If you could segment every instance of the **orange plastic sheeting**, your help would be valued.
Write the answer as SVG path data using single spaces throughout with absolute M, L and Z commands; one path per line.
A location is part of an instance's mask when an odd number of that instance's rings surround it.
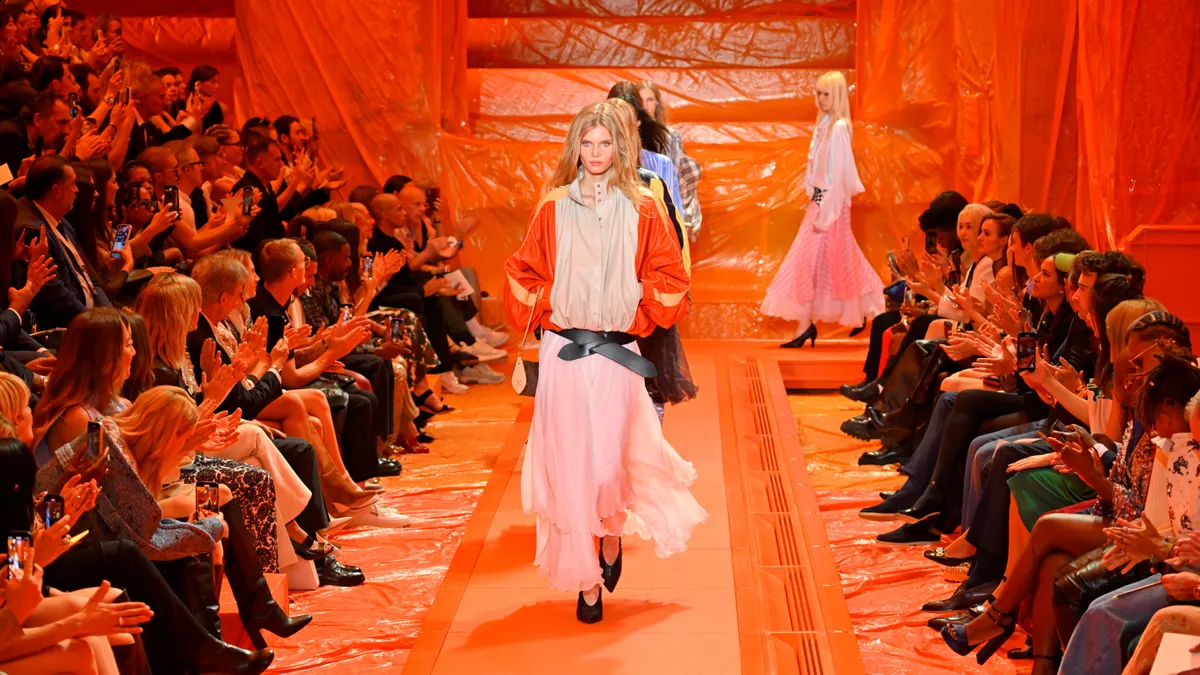
M 612 84 L 621 81 L 652 80 L 671 101 L 670 116 L 672 124 L 683 122 L 771 121 L 788 122 L 815 120 L 816 108 L 812 93 L 818 78 L 826 71 L 819 69 L 769 69 L 759 68 L 708 70 L 678 69 L 595 69 L 483 69 L 470 71 L 473 116 L 480 118 L 534 118 L 541 121 L 552 115 L 568 123 L 582 107 L 605 99 Z M 853 84 L 853 72 L 848 80 Z
M 401 671 L 435 597 L 521 404 L 508 386 L 480 387 L 447 400 L 460 411 L 434 419 L 429 431 L 437 438 L 429 455 L 402 457 L 404 471 L 400 477 L 383 479 L 389 490 L 382 502 L 413 519 L 412 527 L 394 530 L 354 528 L 334 537 L 343 550 L 339 560 L 362 567 L 369 581 L 356 588 L 325 587 L 315 591 L 292 593 L 292 613 L 312 613 L 315 620 L 296 636 L 275 644 L 276 660 L 271 672 L 353 673 L 357 675 L 393 675 Z
M 807 200 L 802 187 L 812 122 L 796 126 L 801 135 L 776 142 L 702 145 L 685 140 L 688 151 L 705 169 L 699 192 L 705 215 L 705 228 L 692 248 L 694 309 L 681 328 L 687 337 L 780 337 L 790 329 L 787 324 L 768 321 L 757 313 L 757 306 L 798 229 Z M 515 250 L 524 234 L 526 220 L 560 152 L 560 143 L 521 143 L 442 136 L 442 148 L 448 188 L 459 218 L 475 220 L 468 251 L 505 252 Z M 883 269 L 886 251 L 896 246 L 901 236 L 907 235 L 936 181 L 924 183 L 917 178 L 942 172 L 941 157 L 887 129 L 856 125 L 854 143 L 860 174 L 869 191 L 856 200 L 852 220 L 858 240 L 872 261 Z M 502 288 L 504 254 L 470 256 L 470 263 L 478 269 L 484 288 Z
M 687 21 L 675 18 L 627 20 L 541 18 L 473 19 L 469 21 L 468 64 L 472 68 L 537 67 L 620 67 L 629 68 L 768 67 L 847 68 L 853 66 L 855 31 L 852 17 L 842 18 L 808 18 L 695 20 Z
M 771 143 L 793 139 L 810 132 L 811 123 L 795 122 L 672 122 L 671 126 L 681 132 L 689 155 L 694 146 L 745 143 Z M 544 143 L 560 145 L 570 125 L 570 119 L 544 119 L 531 117 L 520 119 L 509 118 L 477 119 L 471 125 L 474 135 L 479 139 Z
M 1123 237 L 1140 224 L 1200 223 L 1200 139 L 1194 131 L 1200 114 L 1200 80 L 1192 75 L 1200 68 L 1200 5 L 1184 0 L 1130 3 L 1113 0 L 1079 2 L 1079 95 L 1082 166 L 1080 211 L 1087 214 L 1098 236 L 1109 246 L 1118 245 Z
M 166 17 L 144 18 L 134 18 L 123 19 L 123 34 L 129 47 L 141 52 L 156 66 L 161 62 L 197 64 L 201 63 L 222 64 L 236 63 L 236 24 L 232 18 L 188 18 Z
M 948 597 L 957 585 L 943 581 L 944 568 L 923 558 L 924 547 L 889 546 L 875 542 L 875 536 L 900 525 L 867 521 L 858 517 L 857 510 L 879 502 L 878 491 L 897 489 L 904 481 L 893 469 L 857 466 L 858 455 L 873 446 L 847 438 L 837 429 L 842 421 L 862 411 L 834 394 L 789 396 L 805 448 L 805 461 L 818 499 L 867 672 L 924 675 L 932 673 L 1029 673 L 1029 663 L 1006 660 L 1004 648 L 983 667 L 977 666 L 973 657 L 957 657 L 925 622 L 934 615 L 920 612 L 920 605 L 927 600 Z M 1006 648 L 1023 647 L 1024 633 L 1019 633 Z
M 234 0 L 178 0 L 168 3 L 158 0 L 70 0 L 69 4 L 72 9 L 83 12 L 91 16 L 97 16 L 104 13 L 113 13 L 123 18 L 138 17 L 178 16 L 195 17 L 208 17 L 215 16 L 232 17 L 234 13 Z
M 467 0 L 471 17 L 504 17 L 527 16 L 584 17 L 610 16 L 615 17 L 709 16 L 740 15 L 789 15 L 838 12 L 853 7 L 854 0 Z
M 306 118 L 316 115 L 321 131 L 321 153 L 327 161 L 344 166 L 352 185 L 368 181 L 381 184 L 388 175 L 399 172 L 425 181 L 438 174 L 436 133 L 441 117 L 442 60 L 441 1 L 399 0 L 390 2 L 326 0 L 237 0 L 238 50 L 246 81 L 235 101 L 239 116 L 251 113 L 275 117 L 286 113 Z

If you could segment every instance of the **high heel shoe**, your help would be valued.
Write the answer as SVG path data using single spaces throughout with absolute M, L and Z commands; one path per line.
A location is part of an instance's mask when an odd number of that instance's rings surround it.
M 970 644 L 968 640 L 966 624 L 948 624 L 942 628 L 941 635 L 948 646 L 960 656 L 964 656 L 979 648 L 976 658 L 978 664 L 983 665 L 1014 633 L 1016 622 L 1016 612 L 1000 612 L 994 605 L 994 596 L 988 599 L 986 615 L 995 625 L 1001 628 L 1001 633 L 982 643 Z
M 216 639 L 212 639 L 206 642 L 197 654 L 192 657 L 190 664 L 193 670 L 204 675 L 258 675 L 268 669 L 273 661 L 274 653 L 267 648 L 252 652 L 233 646 Z
M 622 572 L 623 545 L 620 537 L 618 537 L 618 553 L 616 558 L 612 564 L 607 563 L 605 559 L 603 541 L 601 541 L 599 556 L 599 560 L 601 567 L 604 587 L 611 593 L 614 592 Z
M 331 544 L 317 542 L 313 536 L 309 535 L 303 542 L 292 541 L 293 550 L 298 557 L 307 561 L 313 561 L 325 557 L 333 552 L 333 548 Z
M 807 340 L 811 342 L 811 346 L 815 349 L 815 343 L 818 333 L 815 324 L 810 324 L 809 328 L 791 341 L 780 346 L 783 348 L 801 348 Z
M 577 619 L 581 622 L 587 624 L 593 624 L 599 622 L 603 617 L 602 590 L 598 592 L 596 601 L 594 605 L 589 605 L 585 600 L 583 591 L 579 593 L 577 604 Z
M 450 412 L 454 412 L 456 409 L 450 406 L 443 404 L 438 408 L 434 408 L 430 405 L 426 403 L 429 397 L 433 395 L 434 391 L 430 389 L 420 395 L 413 395 L 413 399 L 420 410 L 435 415 L 445 414 Z
M 855 328 L 849 333 L 848 337 L 855 337 L 860 334 L 867 328 L 867 324 L 865 320 L 859 327 Z

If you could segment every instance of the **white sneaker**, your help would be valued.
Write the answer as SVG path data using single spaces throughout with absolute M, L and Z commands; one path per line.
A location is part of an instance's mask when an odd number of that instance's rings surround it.
M 485 364 L 481 364 L 469 367 L 463 369 L 460 381 L 469 384 L 497 384 L 505 381 L 505 376 L 495 371 Z
M 460 383 L 453 372 L 448 371 L 440 374 L 439 376 L 442 389 L 445 393 L 452 394 L 461 394 L 468 391 L 468 387 Z
M 477 340 L 481 339 L 491 347 L 498 348 L 507 343 L 509 339 L 509 334 L 501 331 L 496 331 L 489 328 L 484 336 L 475 336 Z
M 410 518 L 401 514 L 396 513 L 389 508 L 378 503 L 349 511 L 351 519 L 351 525 L 356 526 L 387 528 L 403 528 L 411 525 Z
M 474 344 L 468 345 L 464 343 L 460 344 L 460 348 L 466 353 L 478 359 L 480 363 L 487 363 L 505 360 L 508 356 L 508 352 L 503 350 L 496 349 L 488 345 L 483 340 L 476 340 Z

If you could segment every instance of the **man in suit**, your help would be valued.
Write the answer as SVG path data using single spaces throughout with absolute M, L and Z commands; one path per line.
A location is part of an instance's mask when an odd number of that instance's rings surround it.
M 57 268 L 57 277 L 47 283 L 31 302 L 39 330 L 66 327 L 74 317 L 95 306 L 112 306 L 99 282 L 93 275 L 85 261 L 83 250 L 72 227 L 63 217 L 72 209 L 77 191 L 75 172 L 66 160 L 58 156 L 46 156 L 35 160 L 26 177 L 25 197 L 19 200 L 16 225 L 18 233 L 27 243 L 40 236 L 47 242 L 49 254 Z
M 163 145 L 166 141 L 186 139 L 201 125 L 195 116 L 190 115 L 191 111 L 185 111 L 186 117 L 182 123 L 164 132 L 150 120 L 163 113 L 166 108 L 166 88 L 160 79 L 150 72 L 132 84 L 132 96 L 134 104 L 135 124 L 132 129 L 126 157 L 137 158 L 146 148 Z
M 293 171 L 289 182 L 280 194 L 276 195 L 271 188 L 272 183 L 279 179 L 284 163 L 279 142 L 257 135 L 250 140 L 245 153 L 245 159 L 248 170 L 229 193 L 236 194 L 246 188 L 257 189 L 262 195 L 258 205 L 260 211 L 251 222 L 247 233 L 232 243 L 235 247 L 254 252 L 262 241 L 285 237 L 285 223 L 308 208 L 325 203 L 329 200 L 329 193 L 324 190 L 310 190 L 312 177 L 299 171 Z
M 24 160 L 34 155 L 37 149 L 61 151 L 69 132 L 71 121 L 67 104 L 51 92 L 35 96 L 18 119 L 0 122 L 0 162 L 7 164 L 13 176 L 17 176 Z

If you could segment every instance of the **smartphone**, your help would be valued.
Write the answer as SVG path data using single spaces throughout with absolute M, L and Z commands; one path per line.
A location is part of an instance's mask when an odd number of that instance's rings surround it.
M 435 202 L 440 198 L 440 187 L 431 187 L 426 190 L 427 207 L 433 210 Z
M 933 231 L 925 234 L 925 251 L 932 255 L 936 255 L 938 253 L 937 244 L 937 235 Z
M 267 316 L 267 350 L 271 351 L 274 347 L 284 336 L 286 317 L 277 315 Z
M 24 561 L 27 554 L 27 550 L 32 546 L 32 536 L 30 532 L 26 531 L 12 531 L 8 537 L 7 546 L 9 577 L 11 579 L 15 577 L 14 573 L 15 571 L 24 569 Z
M 128 105 L 131 99 L 131 87 L 126 87 L 123 91 L 120 99 L 122 104 Z M 118 64 L 118 71 L 120 68 L 120 64 Z M 118 61 L 120 58 L 118 56 Z
M 340 322 L 345 323 L 350 321 L 353 315 L 353 307 L 347 304 L 341 306 Z
M 114 241 L 112 250 L 110 257 L 117 259 L 121 257 L 120 252 L 124 250 L 127 244 L 128 238 L 131 231 L 131 225 L 127 224 L 120 224 L 117 229 L 114 236 Z
M 904 275 L 900 268 L 894 252 L 888 251 L 887 257 L 888 265 L 893 275 L 897 278 L 903 278 Z
M 196 510 L 200 517 L 206 517 L 215 515 L 220 512 L 219 503 L 219 484 L 215 482 L 203 481 L 196 482 L 195 490 Z
M 61 495 L 55 494 L 48 494 L 44 497 L 37 514 L 42 518 L 43 527 L 48 529 L 63 518 L 65 514 L 65 500 Z
M 80 109 L 78 103 L 78 94 L 71 92 L 68 97 L 69 109 L 71 119 L 77 118 L 80 112 Z
M 34 148 L 34 154 L 35 160 L 43 156 L 45 148 L 45 140 L 44 136 L 39 135 Z
M 392 342 L 400 342 L 403 330 L 403 323 L 393 317 L 390 322 L 390 333 Z
M 180 211 L 179 191 L 177 186 L 169 185 L 163 188 L 163 201 L 169 208 L 177 213 Z
M 1037 334 L 1032 332 L 1022 332 L 1018 334 L 1017 347 L 1017 372 L 1032 372 L 1035 367 L 1036 352 L 1038 347 L 1037 342 Z
M 250 216 L 254 205 L 253 200 L 253 192 L 248 187 L 242 191 L 242 214 L 245 216 Z
M 361 258 L 361 268 L 362 276 L 363 280 L 372 278 L 373 270 L 373 256 L 369 255 L 366 255 Z
M 98 457 L 102 455 L 103 449 L 103 436 L 101 424 L 99 422 L 91 421 L 87 423 L 87 440 L 89 448 L 94 456 Z

